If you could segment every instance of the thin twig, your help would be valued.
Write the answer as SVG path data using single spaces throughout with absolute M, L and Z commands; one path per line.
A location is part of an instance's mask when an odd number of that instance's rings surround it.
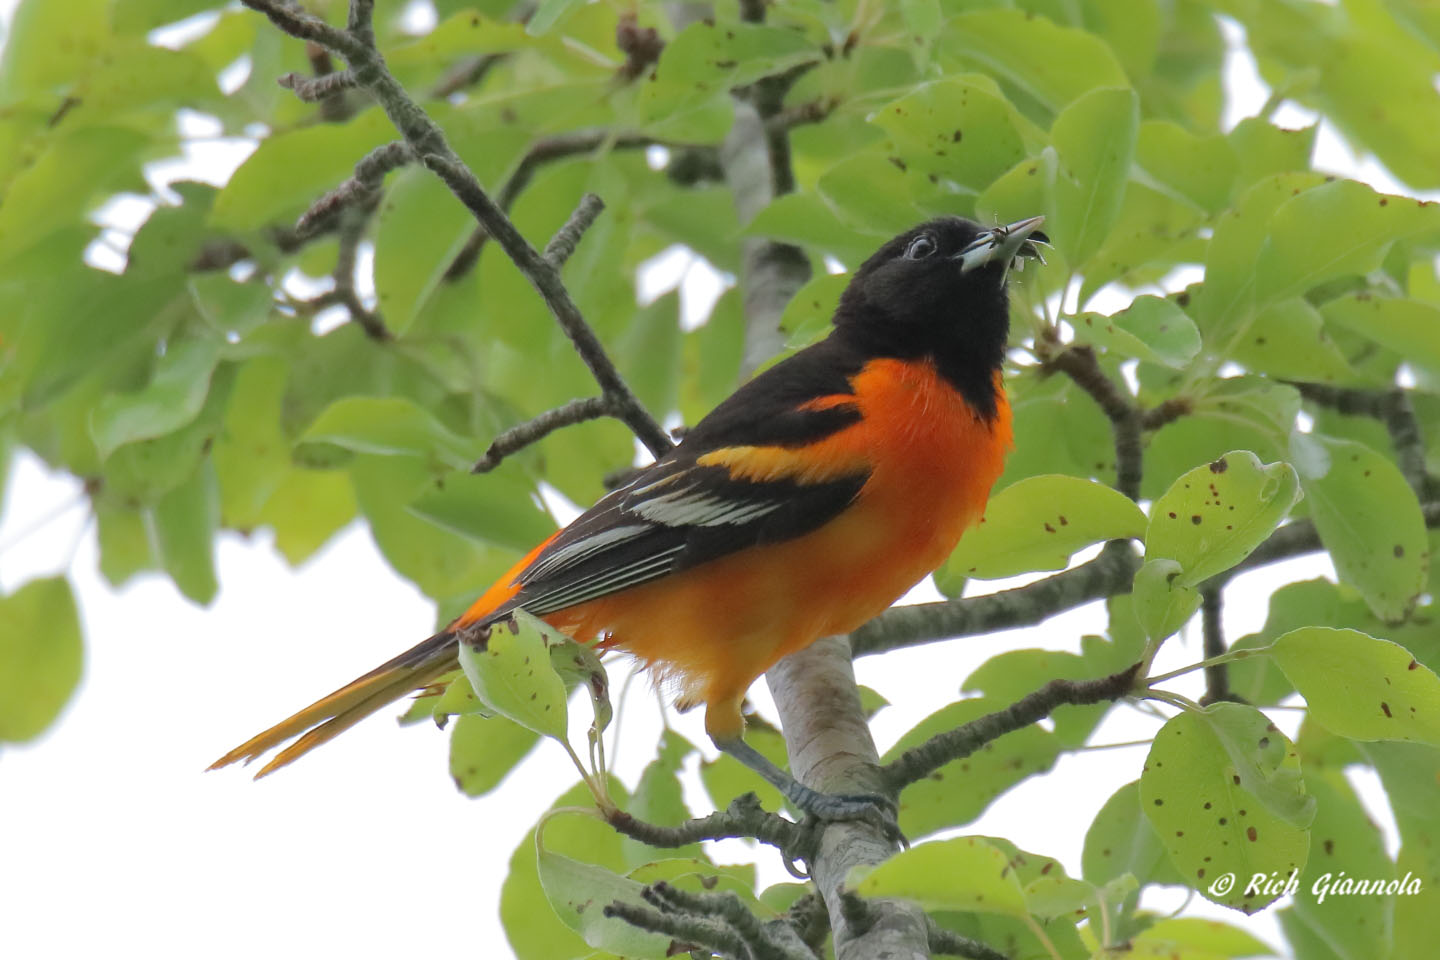
M 552 268 L 558 271 L 574 252 L 583 234 L 595 221 L 604 208 L 603 201 L 594 193 L 587 193 L 582 197 L 580 202 L 567 221 L 554 235 L 547 245 L 542 255 Z
M 705 917 L 724 923 L 739 937 L 745 952 L 739 955 L 744 960 L 815 960 L 815 955 L 801 938 L 798 929 L 786 917 L 763 923 L 733 892 L 701 893 L 685 891 L 661 881 L 643 889 L 641 897 L 663 913 Z
M 671 827 L 648 823 L 619 810 L 609 814 L 608 821 L 618 832 L 652 846 L 674 848 L 708 840 L 743 838 L 755 839 L 774 847 L 793 860 L 791 853 L 800 850 L 806 841 L 806 833 L 801 826 L 781 816 L 764 810 L 755 794 L 748 793 L 734 799 L 726 809 Z
M 538 170 L 547 163 L 592 152 L 604 146 L 614 149 L 633 149 L 646 147 L 655 143 L 654 139 L 636 134 L 616 135 L 605 128 L 560 134 L 538 140 L 533 144 L 511 174 L 496 193 L 495 200 L 500 209 L 508 213 L 517 198 L 529 184 Z M 476 228 L 446 269 L 442 279 L 448 282 L 457 281 L 473 268 L 490 236 L 484 226 Z
M 1168 398 L 1158 405 L 1141 413 L 1141 426 L 1143 430 L 1150 431 L 1157 430 L 1191 412 L 1193 408 L 1193 404 L 1189 398 L 1182 396 Z
M 494 469 L 508 456 L 538 441 L 557 429 L 606 416 L 610 413 L 609 404 L 603 396 L 573 400 L 505 431 L 496 437 L 487 449 L 483 457 L 472 467 L 472 473 L 484 473 Z
M 1227 650 L 1222 623 L 1223 601 L 1223 587 L 1219 585 L 1201 588 L 1202 606 L 1203 657 L 1207 660 L 1223 655 Z M 1229 684 L 1228 665 L 1221 663 L 1205 666 L 1206 692 L 1200 703 L 1205 704 L 1233 699 Z
M 415 156 L 409 145 L 402 141 L 395 141 L 376 148 L 355 164 L 353 175 L 313 203 L 297 221 L 295 231 L 300 237 L 307 237 L 329 223 L 345 209 L 374 203 L 386 173 L 415 161 Z
M 293 72 L 280 76 L 277 81 L 279 85 L 292 90 L 301 101 L 328 103 L 346 90 L 353 89 L 359 85 L 352 71 L 345 70 L 312 77 Z
M 965 757 L 1003 735 L 1025 727 L 1049 715 L 1056 707 L 1064 705 L 1088 705 L 1118 699 L 1132 692 L 1140 663 L 1104 678 L 1085 681 L 1057 679 L 1003 709 L 987 714 L 950 731 L 939 734 L 922 744 L 907 751 L 881 770 L 888 783 L 897 789 L 918 781 L 948 763 Z
M 1045 365 L 1048 369 L 1063 371 L 1098 403 L 1112 425 L 1116 458 L 1116 489 L 1134 501 L 1139 499 L 1143 465 L 1140 435 L 1142 421 L 1139 411 L 1129 394 L 1107 376 L 1100 366 L 1094 350 L 1087 345 L 1073 345 L 1048 358 Z
M 431 91 L 431 96 L 436 99 L 447 99 L 462 90 L 479 84 L 497 64 L 505 58 L 508 54 L 496 53 L 468 57 L 462 60 L 441 77 Z
M 618 901 L 603 907 L 603 915 L 608 918 L 616 918 L 640 929 L 669 936 L 679 942 L 672 946 L 672 956 L 692 947 L 701 947 L 708 951 L 743 960 L 749 955 L 744 941 L 734 929 L 722 921 L 708 917 L 686 913 L 666 913 Z

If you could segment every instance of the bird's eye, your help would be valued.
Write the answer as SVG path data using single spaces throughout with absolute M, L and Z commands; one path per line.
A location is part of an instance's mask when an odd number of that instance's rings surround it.
M 927 258 L 936 252 L 937 246 L 933 238 L 928 235 L 922 235 L 912 240 L 905 253 L 906 259 L 917 260 Z

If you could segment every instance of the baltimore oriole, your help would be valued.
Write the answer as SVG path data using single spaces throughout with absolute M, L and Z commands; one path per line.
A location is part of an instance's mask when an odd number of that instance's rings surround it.
M 849 632 L 877 614 L 945 560 L 967 528 L 978 522 L 1011 443 L 1011 416 L 1000 374 L 1009 328 L 1007 273 L 1025 257 L 1038 257 L 1040 216 L 991 230 L 953 216 L 927 222 L 887 242 L 857 270 L 840 300 L 830 335 L 748 381 L 691 429 L 680 444 L 532 550 L 444 630 L 231 751 L 211 768 L 251 759 L 301 733 L 256 775 L 264 776 L 332 738 L 365 717 L 457 668 L 457 630 L 496 621 L 520 606 L 563 632 L 633 654 L 678 687 L 680 708 L 706 703 L 705 728 L 713 741 L 782 789 L 801 809 L 828 818 L 859 816 L 871 800 L 825 796 L 805 788 L 744 743 L 741 703 L 751 683 L 781 658 L 823 636 Z

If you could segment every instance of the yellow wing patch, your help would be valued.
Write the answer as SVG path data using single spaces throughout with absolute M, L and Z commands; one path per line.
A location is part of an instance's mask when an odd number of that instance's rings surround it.
M 800 448 L 773 446 L 736 446 L 721 448 L 702 455 L 696 461 L 699 466 L 718 466 L 727 468 L 731 479 L 755 482 L 788 480 L 801 484 L 818 484 L 869 472 L 871 465 L 861 451 L 852 444 L 828 440 Z

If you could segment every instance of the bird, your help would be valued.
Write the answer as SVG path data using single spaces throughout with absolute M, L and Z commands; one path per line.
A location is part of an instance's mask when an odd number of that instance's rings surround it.
M 458 638 L 524 609 L 567 635 L 634 656 L 675 692 L 679 710 L 705 704 L 705 730 L 715 744 L 772 783 L 802 811 L 824 819 L 851 819 L 871 814 L 877 798 L 830 795 L 807 788 L 744 742 L 742 704 L 750 685 L 780 659 L 824 636 L 848 633 L 887 608 L 946 559 L 967 529 L 978 523 L 1012 444 L 1012 420 L 1002 377 L 1009 329 L 1008 278 L 1029 259 L 1043 260 L 1042 216 L 989 228 L 951 215 L 919 224 L 886 242 L 857 269 L 840 297 L 828 336 L 755 375 L 692 427 L 678 444 L 530 551 L 443 630 L 237 747 L 209 768 L 250 761 L 290 740 L 255 776 L 269 775 L 389 704 L 417 691 L 429 690 L 458 667 Z

